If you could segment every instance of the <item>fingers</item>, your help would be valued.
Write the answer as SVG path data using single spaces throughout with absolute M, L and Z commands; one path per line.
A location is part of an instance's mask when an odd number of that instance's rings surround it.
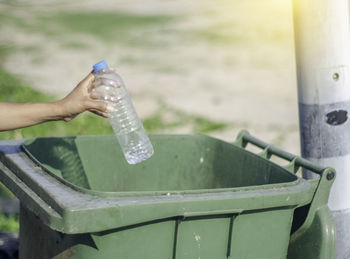
M 120 100 L 117 96 L 113 95 L 109 95 L 101 92 L 91 92 L 90 94 L 90 98 L 94 100 L 100 100 L 107 101 L 115 103 L 119 102 Z
M 104 98 L 103 94 L 100 92 L 94 92 L 96 91 L 90 93 L 90 98 L 96 100 L 103 100 Z
M 106 102 L 93 100 L 89 100 L 87 103 L 88 110 L 90 111 L 95 110 L 104 113 L 108 113 L 110 109 L 108 106 L 108 104 Z
M 62 119 L 66 122 L 72 121 L 70 120 L 74 119 L 71 117 L 66 117 Z
M 89 111 L 97 115 L 101 116 L 105 118 L 108 118 L 109 116 L 109 114 L 105 112 L 101 112 L 97 110 L 92 109 Z
M 76 117 L 76 115 L 73 115 L 65 117 L 62 119 L 66 122 L 69 122 L 70 121 Z

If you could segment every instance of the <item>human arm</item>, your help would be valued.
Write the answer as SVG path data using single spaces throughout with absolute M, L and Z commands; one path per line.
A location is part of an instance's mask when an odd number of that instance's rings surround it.
M 79 114 L 87 110 L 95 113 L 104 117 L 107 117 L 107 104 L 104 102 L 96 100 L 96 96 L 90 93 L 93 87 L 92 83 L 94 79 L 94 75 L 90 73 L 87 77 L 82 80 L 73 90 L 73 91 L 64 98 L 56 102 L 34 103 L 12 103 L 0 102 L 0 131 L 15 129 L 35 125 L 47 121 L 60 120 L 69 121 Z

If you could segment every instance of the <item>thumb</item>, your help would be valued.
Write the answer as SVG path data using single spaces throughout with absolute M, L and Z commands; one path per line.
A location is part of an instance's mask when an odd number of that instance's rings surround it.
M 92 83 L 95 78 L 94 74 L 93 73 L 89 73 L 79 84 L 79 85 L 83 85 L 88 87 L 88 90 L 91 90 L 92 86 Z
M 85 82 L 83 83 L 89 82 L 95 79 L 95 75 L 91 72 L 81 81 L 83 82 Z

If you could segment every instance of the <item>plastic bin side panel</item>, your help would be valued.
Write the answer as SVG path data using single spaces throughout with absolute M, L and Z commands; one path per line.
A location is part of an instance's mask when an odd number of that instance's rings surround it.
M 174 250 L 174 233 L 176 221 L 172 220 L 128 227 L 122 229 L 105 231 L 106 232 L 91 234 L 92 233 L 80 234 L 64 234 L 53 230 L 46 226 L 32 213 L 22 207 L 21 212 L 20 249 L 20 259 L 95 259 L 99 258 L 108 259 L 157 259 L 172 258 Z
M 175 222 L 174 220 L 169 220 L 167 221 L 153 222 L 146 224 L 142 224 L 123 228 L 116 230 L 111 230 L 91 235 L 97 248 L 90 252 L 86 249 L 79 251 L 79 258 L 84 259 L 102 258 L 107 259 L 137 259 L 141 258 L 148 259 L 155 259 L 172 258 L 173 254 Z
M 265 211 L 248 213 L 237 216 L 233 222 L 232 238 L 230 255 L 229 259 L 285 259 L 287 255 L 288 245 L 290 236 L 290 232 L 293 213 L 293 209 L 287 209 L 283 210 L 269 210 Z
M 239 215 L 240 216 L 228 215 L 193 217 L 151 222 L 97 233 L 77 234 L 70 235 L 57 232 L 42 224 L 36 216 L 22 207 L 21 214 L 20 259 L 94 259 L 98 258 L 111 259 L 162 259 L 167 258 L 188 259 L 192 258 L 211 259 L 222 259 L 226 258 L 235 259 L 286 259 L 293 209 L 278 210 L 256 211 Z
M 176 258 L 181 259 L 191 259 L 195 258 L 206 259 L 226 259 L 227 257 L 228 246 L 230 230 L 230 223 L 231 217 L 226 216 L 226 217 L 217 218 L 213 217 L 203 217 L 189 218 L 183 221 L 179 221 L 178 230 L 176 250 Z

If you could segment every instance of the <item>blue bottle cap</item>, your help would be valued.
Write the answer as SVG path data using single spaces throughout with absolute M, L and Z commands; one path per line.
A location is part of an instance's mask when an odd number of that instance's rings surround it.
M 108 65 L 106 61 L 104 60 L 103 60 L 99 62 L 94 65 L 93 66 L 93 71 L 95 72 L 103 69 L 107 67 L 108 67 Z

